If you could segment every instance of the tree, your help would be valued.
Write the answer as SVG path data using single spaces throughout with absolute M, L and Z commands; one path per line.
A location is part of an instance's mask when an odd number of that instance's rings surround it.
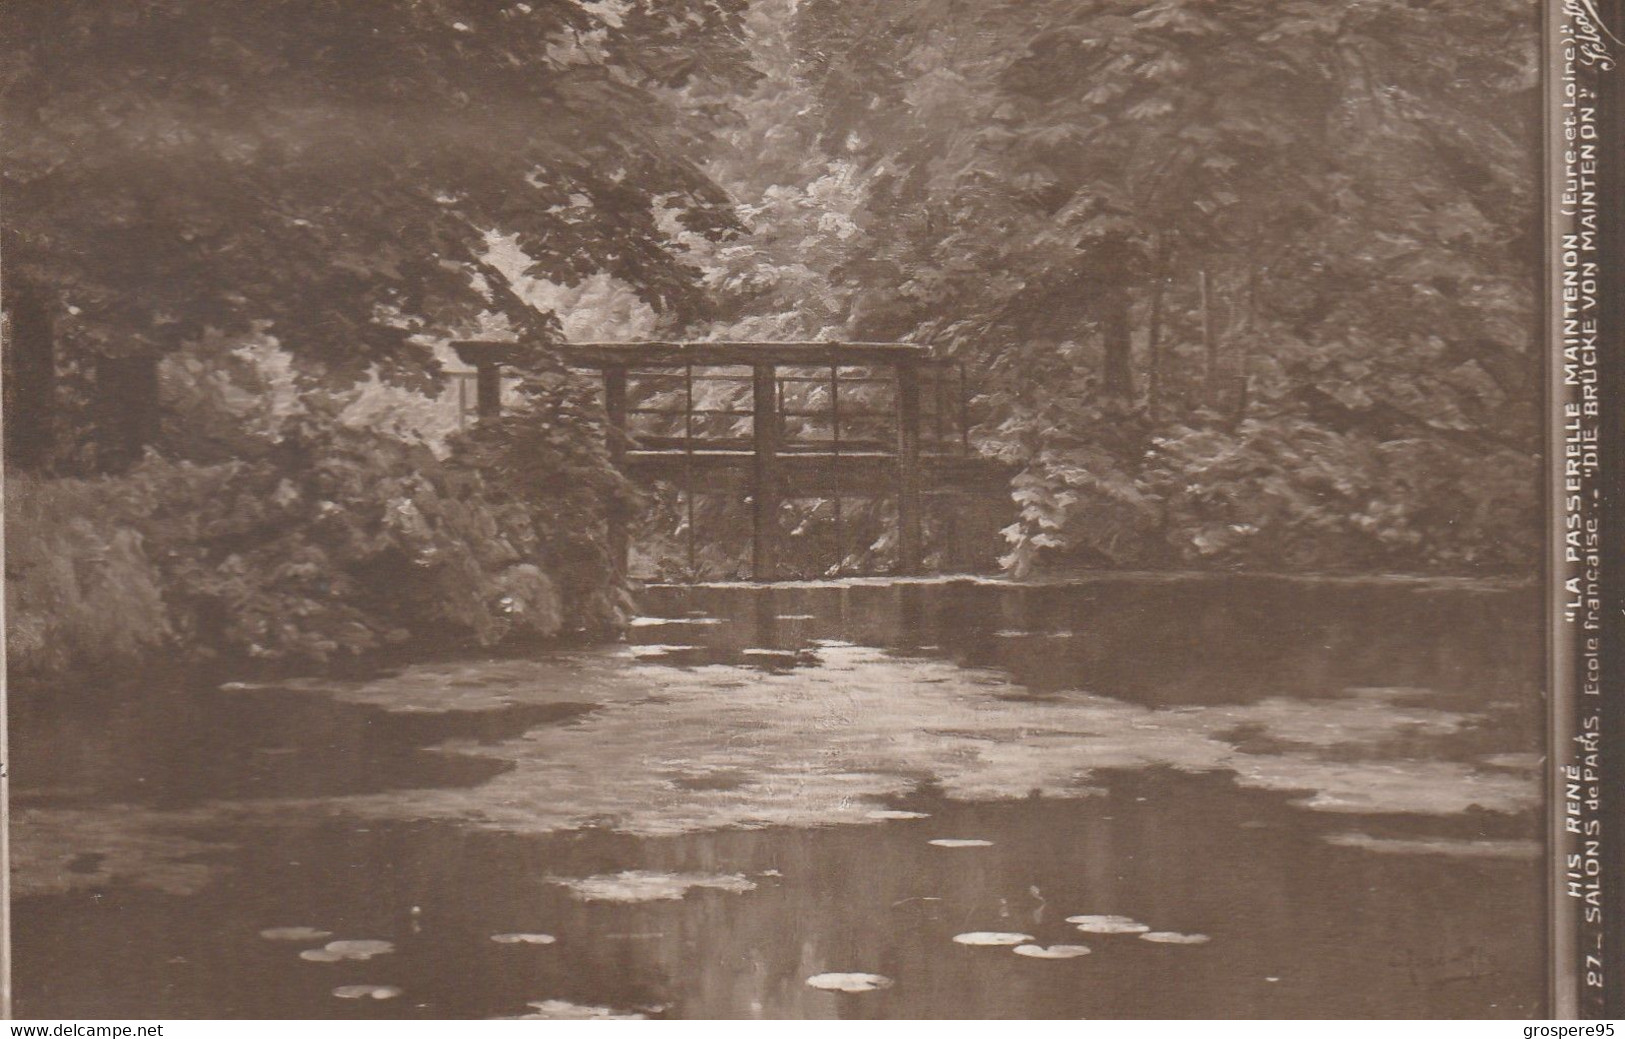
M 613 273 L 674 321 L 701 315 L 705 299 L 664 224 L 715 238 L 736 226 L 727 199 L 696 165 L 705 134 L 683 109 L 685 94 L 711 82 L 749 80 L 738 38 L 745 0 L 644 0 L 613 6 L 566 0 L 372 0 L 356 4 L 313 0 L 26 0 L 9 6 L 0 102 L 8 137 L 0 184 L 5 204 L 6 307 L 13 316 L 20 365 L 52 355 L 70 383 L 95 387 L 99 358 L 155 358 L 213 333 L 267 333 L 294 355 L 305 377 L 350 382 L 367 374 L 428 390 L 436 370 L 424 340 L 468 328 L 487 310 L 542 340 L 556 332 L 556 321 L 525 306 L 487 261 L 492 234 L 511 235 L 530 261 L 529 274 L 569 285 L 597 272 Z M 100 395 L 113 393 L 113 366 L 102 366 Z
M 835 163 L 861 195 L 842 210 L 854 233 L 801 248 L 822 306 L 844 309 L 843 333 L 856 338 L 913 338 L 969 360 L 983 387 L 982 448 L 1030 465 L 1032 520 L 1012 535 L 1054 557 L 1123 562 L 1265 559 L 1281 525 L 1321 526 L 1320 558 L 1353 562 L 1513 560 L 1493 545 L 1527 540 L 1503 524 L 1534 515 L 1526 493 L 1509 509 L 1478 508 L 1481 491 L 1452 506 L 1439 475 L 1448 458 L 1464 471 L 1485 462 L 1533 477 L 1537 359 L 1530 235 L 1534 227 L 1534 9 L 1526 0 L 1465 5 L 1413 0 L 1330 6 L 1305 0 L 1113 0 L 881 5 L 809 0 L 796 6 L 794 87 L 808 122 L 799 180 L 775 182 L 776 198 L 794 198 Z M 1212 491 L 1255 465 L 1282 504 L 1267 523 Z M 1156 414 L 1138 413 L 1137 367 L 1155 371 Z M 738 298 L 745 319 L 767 321 L 778 297 Z M 756 226 L 741 249 L 771 250 L 784 225 Z M 1350 472 L 1325 469 L 1291 443 L 1320 444 Z M 1295 566 L 1318 558 L 1310 543 Z

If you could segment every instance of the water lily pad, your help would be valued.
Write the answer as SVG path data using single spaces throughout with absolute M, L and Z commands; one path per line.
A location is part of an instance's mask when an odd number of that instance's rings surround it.
M 1035 944 L 1023 944 L 1017 946 L 1012 950 L 1015 954 L 1033 958 L 1048 959 L 1068 959 L 1088 955 L 1091 951 L 1089 947 L 1081 945 L 1058 944 L 1047 947 Z
M 543 933 L 520 933 L 516 932 L 492 935 L 492 941 L 504 944 L 525 944 L 544 945 L 556 943 L 555 936 Z
M 333 991 L 334 996 L 345 999 L 355 999 L 370 998 L 376 1000 L 383 1000 L 397 997 L 402 994 L 402 990 L 396 986 L 384 985 L 356 984 L 337 987 Z
M 337 962 L 345 960 L 368 960 L 375 956 L 394 952 L 394 946 L 391 942 L 379 940 L 341 940 L 327 943 L 323 948 L 303 950 L 299 955 L 303 959 L 314 962 Z
M 615 874 L 598 875 L 585 878 L 553 878 L 552 882 L 569 888 L 575 898 L 585 901 L 640 902 L 683 899 L 690 889 L 700 888 L 742 893 L 754 890 L 757 884 L 741 874 L 668 873 L 659 871 L 631 870 Z
M 664 656 L 670 654 L 697 650 L 702 647 L 690 645 L 662 644 L 644 644 L 627 648 L 631 656 L 638 658 L 650 658 Z
M 929 813 L 890 809 L 882 809 L 866 812 L 866 818 L 878 820 L 905 820 L 929 818 Z
M 849 973 L 832 972 L 819 974 L 808 978 L 805 984 L 816 989 L 854 993 L 868 992 L 888 988 L 893 985 L 892 979 L 878 974 L 855 972 Z
M 1117 915 L 1079 915 L 1066 918 L 1066 922 L 1076 925 L 1077 929 L 1086 933 L 1107 934 L 1142 934 L 1152 931 L 1148 925 L 1138 922 L 1129 917 Z
M 531 1001 L 527 1004 L 535 1012 L 520 1016 L 523 1020 L 643 1020 L 645 1015 L 636 1013 L 620 1013 L 609 1008 L 574 1004 L 564 1000 Z
M 657 617 L 643 616 L 632 618 L 629 623 L 631 627 L 661 626 L 672 625 L 718 625 L 723 623 L 722 619 L 710 616 L 699 615 L 686 617 Z
M 1031 935 L 1021 933 L 978 931 L 958 934 L 953 937 L 953 941 L 960 944 L 974 946 L 1013 946 L 1031 943 L 1035 940 Z
M 988 847 L 994 845 L 991 841 L 979 839 L 958 839 L 944 838 L 930 840 L 926 842 L 935 846 L 949 848 Z
M 330 937 L 332 932 L 305 926 L 289 926 L 263 929 L 258 933 L 262 938 L 275 941 L 314 941 Z
M 1188 934 L 1176 932 L 1159 931 L 1139 934 L 1140 939 L 1152 942 L 1170 944 L 1202 944 L 1210 941 L 1209 936 L 1202 934 Z

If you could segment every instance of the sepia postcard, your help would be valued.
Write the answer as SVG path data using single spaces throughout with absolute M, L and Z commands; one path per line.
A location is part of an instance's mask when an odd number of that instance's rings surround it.
M 1625 2 L 1593 0 L 14 0 L 0 6 L 0 289 L 3 296 L 5 1013 L 41 1024 L 106 1021 L 790 1019 L 1596 1019 L 1625 1017 L 1622 729 L 1625 333 Z

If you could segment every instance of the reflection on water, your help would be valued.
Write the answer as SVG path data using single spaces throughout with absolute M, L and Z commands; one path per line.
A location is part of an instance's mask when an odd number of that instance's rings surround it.
M 362 681 L 14 693 L 16 990 L 22 1016 L 1298 1017 L 1539 1015 L 1543 985 L 1535 772 L 1540 748 L 1536 606 L 1529 591 L 1408 583 L 1223 579 L 1124 579 L 1024 589 L 986 583 L 649 589 L 629 645 L 519 659 L 428 662 Z M 955 942 L 971 931 L 1021 935 L 1013 946 Z M 1137 925 L 1102 931 L 1067 917 L 1116 917 Z M 1143 932 L 1207 936 L 1208 941 L 1146 941 Z

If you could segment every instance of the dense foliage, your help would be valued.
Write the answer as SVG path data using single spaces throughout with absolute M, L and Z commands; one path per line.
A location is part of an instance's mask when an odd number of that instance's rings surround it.
M 280 659 L 320 660 L 436 629 L 478 641 L 612 623 L 623 594 L 601 521 L 612 511 L 647 515 L 639 559 L 669 574 L 728 572 L 747 545 L 743 495 L 717 486 L 693 508 L 701 548 L 689 559 L 689 503 L 668 486 L 641 499 L 612 468 L 592 387 L 560 371 L 547 349 L 565 334 L 917 340 L 971 372 L 975 449 L 1017 467 L 1004 562 L 1014 571 L 1100 565 L 1478 571 L 1526 569 L 1536 556 L 1537 344 L 1534 319 L 1534 10 L 1529 0 L 1379 0 L 1344 6 L 1304 0 L 929 0 L 901 5 L 838 0 L 393 0 L 341 5 L 320 0 L 65 0 L 12 5 L 0 73 L 8 394 L 14 460 L 35 472 L 11 492 L 13 626 L 28 660 L 178 641 Z M 446 339 L 519 335 L 532 345 L 521 409 L 460 437 L 436 408 Z M 840 502 L 815 500 L 786 504 L 787 563 L 797 574 L 886 564 L 889 502 Z M 743 384 L 707 383 L 698 403 L 721 412 L 745 403 Z M 825 390 L 807 383 L 787 403 L 815 411 Z M 855 392 L 852 408 L 888 406 L 881 387 Z M 124 633 L 102 630 L 115 614 L 144 618 Z M 935 516 L 931 552 L 953 555 Z M 671 404 L 670 385 L 635 401 Z
M 7 498 L 9 622 L 12 667 L 24 673 L 122 663 L 164 647 L 290 666 L 330 663 L 409 641 L 419 649 L 462 643 L 481 645 L 581 630 L 601 633 L 614 629 L 624 606 L 606 558 L 604 508 L 625 492 L 598 439 L 549 431 L 596 428 L 596 414 L 582 404 L 579 387 L 535 388 L 532 402 L 507 420 L 518 432 L 488 427 L 442 459 L 428 446 L 342 420 L 344 400 L 309 393 L 282 400 L 250 356 L 237 358 L 260 376 L 259 393 L 210 394 L 219 366 L 170 362 L 164 372 L 172 393 L 189 401 L 188 431 L 211 430 L 212 457 L 186 459 L 151 451 L 141 463 L 120 475 L 72 479 L 10 478 Z M 233 385 L 251 384 L 254 374 L 239 374 Z
M 446 455 L 445 427 L 420 444 L 409 393 L 432 399 L 442 392 L 436 344 L 464 334 L 524 334 L 533 345 L 558 341 L 559 316 L 520 295 L 537 278 L 566 287 L 609 275 L 665 320 L 690 321 L 706 313 L 707 298 L 675 237 L 718 238 L 736 224 L 729 201 L 698 166 L 708 127 L 684 92 L 749 84 L 738 0 L 328 2 L 324 0 L 52 0 L 7 9 L 0 95 L 7 140 L 3 162 L 8 458 L 40 476 L 17 482 L 8 498 L 15 564 L 9 574 L 15 631 L 129 623 L 131 639 L 51 637 L 20 657 L 50 666 L 163 638 L 218 651 L 306 661 L 365 650 L 410 632 L 458 634 L 487 644 L 511 632 L 603 627 L 622 596 L 602 542 L 604 491 L 618 486 L 593 417 L 578 412 L 561 451 L 536 454 L 535 432 L 513 421 Z M 532 396 L 543 424 L 562 399 L 581 412 L 580 390 L 557 380 Z M 54 554 L 109 559 L 109 582 L 90 571 L 57 581 Z M 524 481 L 503 460 L 523 457 Z M 545 349 L 531 363 L 550 371 Z
M 537 275 L 568 283 L 604 270 L 637 286 L 652 306 L 692 316 L 701 306 L 693 278 L 657 224 L 664 212 L 691 231 L 713 235 L 733 224 L 727 202 L 695 165 L 698 140 L 662 93 L 700 77 L 738 78 L 746 72 L 733 55 L 739 0 L 651 0 L 610 6 L 554 0 L 523 3 L 451 0 L 332 3 L 322 0 L 64 0 L 13 5 L 6 20 L 11 53 L 0 77 L 8 140 L 4 168 L 7 279 L 51 297 L 58 338 L 75 352 L 170 351 L 208 331 L 269 333 L 300 360 L 353 377 L 373 366 L 388 377 L 420 381 L 431 360 L 415 332 L 456 332 L 493 307 L 520 327 L 545 333 L 550 323 L 508 294 L 486 260 L 491 231 L 515 236 Z
M 738 198 L 751 235 L 707 250 L 707 272 L 737 330 L 921 341 L 969 363 L 979 386 L 980 448 L 1022 466 L 1008 565 L 1214 565 L 1299 568 L 1526 570 L 1535 558 L 1539 354 L 1535 330 L 1535 10 L 1524 0 L 1468 4 L 1398 0 L 1347 6 L 1285 0 L 1108 0 L 882 5 L 810 0 L 753 22 L 753 52 L 765 72 L 710 169 Z

